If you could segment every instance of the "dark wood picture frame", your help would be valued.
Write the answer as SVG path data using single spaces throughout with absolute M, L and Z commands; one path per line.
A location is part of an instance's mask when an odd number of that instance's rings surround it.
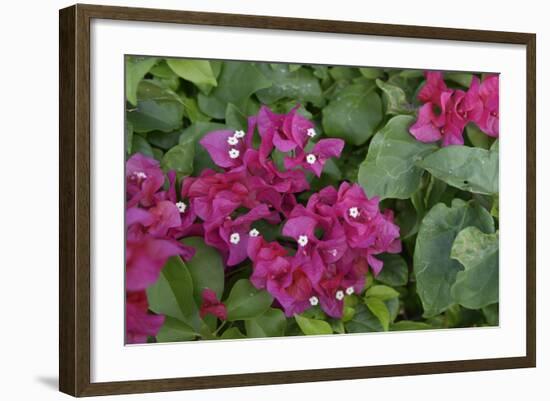
M 59 204 L 60 228 L 59 246 L 60 264 L 59 388 L 62 392 L 75 396 L 85 396 L 275 384 L 456 372 L 533 367 L 536 363 L 536 268 L 535 264 L 536 226 L 535 150 L 536 90 L 536 34 L 396 25 L 244 15 L 85 5 L 80 4 L 60 10 L 59 22 L 60 30 L 60 102 L 59 106 L 60 130 L 60 200 Z M 90 106 L 90 21 L 95 18 L 100 19 L 157 22 L 334 33 L 515 44 L 526 45 L 527 91 L 527 168 L 526 265 L 527 269 L 526 336 L 526 356 L 517 357 L 341 368 L 184 378 L 91 383 L 90 376 Z

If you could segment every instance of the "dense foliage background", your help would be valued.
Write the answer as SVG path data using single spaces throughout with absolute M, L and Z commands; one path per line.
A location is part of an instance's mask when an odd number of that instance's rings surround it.
M 382 208 L 394 209 L 404 249 L 400 254 L 383 254 L 384 268 L 376 278 L 369 274 L 364 292 L 346 297 L 343 319 L 331 319 L 316 306 L 294 318 L 286 318 L 279 309 L 271 307 L 272 300 L 268 293 L 256 290 L 249 282 L 251 267 L 248 263 L 226 272 L 220 254 L 197 237 L 182 240 L 198 251 L 192 260 L 184 263 L 180 258 L 170 258 L 158 281 L 147 290 L 149 310 L 167 317 L 160 331 L 151 341 L 177 341 L 194 339 L 233 338 L 483 326 L 498 324 L 498 141 L 486 135 L 473 124 L 466 126 L 464 146 L 441 147 L 436 143 L 420 143 L 408 131 L 415 121 L 419 104 L 416 94 L 425 81 L 423 71 L 351 67 L 126 57 L 126 154 L 141 153 L 157 159 L 165 171 L 175 170 L 179 178 L 199 174 L 204 168 L 217 168 L 198 141 L 207 133 L 221 128 L 246 129 L 246 117 L 257 113 L 261 105 L 268 105 L 274 112 L 286 113 L 299 104 L 301 114 L 314 121 L 319 137 L 344 138 L 346 145 L 340 158 L 329 160 L 321 177 L 308 176 L 312 192 L 328 185 L 337 186 L 344 180 L 361 185 L 369 197 L 380 196 Z M 220 322 L 213 316 L 199 317 L 202 289 L 206 284 L 216 292 L 227 307 L 227 322 Z M 469 73 L 445 73 L 445 82 L 450 88 L 468 89 L 473 75 Z M 280 236 L 280 226 L 266 227 L 261 230 L 273 238 Z M 309 193 L 303 193 L 301 201 L 307 200 Z

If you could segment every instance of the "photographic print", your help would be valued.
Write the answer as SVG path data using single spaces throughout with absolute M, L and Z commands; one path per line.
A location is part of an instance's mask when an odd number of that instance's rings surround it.
M 499 74 L 490 72 L 432 71 L 378 67 L 337 66 L 136 56 L 125 58 L 125 182 L 125 248 L 126 344 L 316 335 L 343 335 L 356 333 L 484 327 L 499 325 Z

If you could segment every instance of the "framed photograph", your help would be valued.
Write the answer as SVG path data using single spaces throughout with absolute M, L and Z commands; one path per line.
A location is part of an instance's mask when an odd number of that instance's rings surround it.
M 532 367 L 536 362 L 535 311 L 535 34 L 179 11 L 75 5 L 60 12 L 60 390 L 74 396 L 86 396 Z

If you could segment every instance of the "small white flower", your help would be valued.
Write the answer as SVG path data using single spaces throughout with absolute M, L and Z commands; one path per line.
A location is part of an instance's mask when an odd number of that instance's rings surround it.
M 238 138 L 237 138 L 233 136 L 229 137 L 228 136 L 227 143 L 230 145 L 237 145 L 238 143 Z
M 313 154 L 309 154 L 306 156 L 306 160 L 308 164 L 314 164 L 317 160 L 316 156 Z
M 186 204 L 182 201 L 180 201 L 176 203 L 176 206 L 180 213 L 184 213 L 186 210 Z
M 240 242 L 240 237 L 239 233 L 232 233 L 230 237 L 230 241 L 231 243 L 236 245 L 237 244 Z
M 305 235 L 300 235 L 297 242 L 300 246 L 305 247 L 307 245 L 308 241 L 308 237 Z
M 239 131 L 235 131 L 234 136 L 236 138 L 241 139 L 239 138 L 244 138 L 246 134 L 245 133 L 243 130 L 237 130 Z
M 237 149 L 233 148 L 228 151 L 230 152 L 228 152 L 231 159 L 235 159 L 239 157 L 240 153 L 241 152 Z
M 251 231 L 250 229 L 249 235 L 252 237 L 256 237 L 260 234 L 258 230 L 254 228 Z
M 312 138 L 313 138 L 317 135 L 315 129 L 313 128 L 309 128 L 307 131 L 307 135 Z
M 335 295 L 336 299 L 341 301 L 342 300 L 344 299 L 344 292 L 342 290 L 338 290 L 340 291 L 337 291 Z
M 359 210 L 357 207 L 353 207 L 349 209 L 349 214 L 352 218 L 356 218 L 360 215 Z
M 349 295 L 355 294 L 354 293 L 354 288 L 352 287 L 348 287 L 346 290 L 346 294 Z
M 337 256 L 338 252 L 336 249 L 333 249 L 328 252 L 334 257 Z
M 314 306 L 318 305 L 319 301 L 317 297 L 315 296 L 313 296 L 309 298 L 309 301 L 310 305 Z
M 139 171 L 134 173 L 135 177 L 137 177 L 139 179 L 146 179 L 147 177 L 147 175 L 143 172 Z

